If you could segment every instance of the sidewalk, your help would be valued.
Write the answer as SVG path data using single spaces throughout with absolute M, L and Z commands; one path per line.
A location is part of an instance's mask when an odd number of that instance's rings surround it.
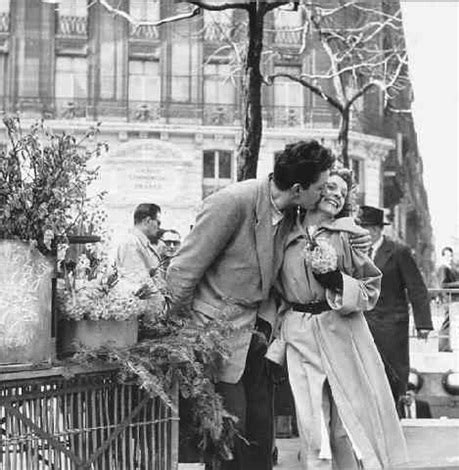
M 455 419 L 443 420 L 431 419 L 433 420 L 403 420 L 402 424 L 407 443 L 410 462 L 404 469 L 408 470 L 448 470 L 459 469 L 459 420 Z M 300 445 L 299 438 L 283 439 L 277 438 L 276 443 L 279 453 L 278 464 L 273 470 L 302 470 L 298 457 L 298 452 Z
M 299 438 L 279 439 L 278 437 L 276 440 L 276 445 L 277 445 L 279 454 L 278 459 L 278 465 L 274 467 L 274 470 L 301 470 L 301 467 L 297 457 L 300 446 Z

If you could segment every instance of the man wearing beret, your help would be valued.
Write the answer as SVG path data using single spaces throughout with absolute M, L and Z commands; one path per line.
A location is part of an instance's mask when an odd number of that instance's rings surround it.
M 379 208 L 370 206 L 361 206 L 359 216 L 361 225 L 369 230 L 372 241 L 370 255 L 377 266 L 383 274 L 380 297 L 374 309 L 365 313 L 366 318 L 377 347 L 385 364 L 386 371 L 396 405 L 401 397 L 405 395 L 409 374 L 409 301 L 411 305 L 418 338 L 427 339 L 429 331 L 433 329 L 428 292 L 421 274 L 411 253 L 410 248 L 383 235 L 384 225 L 389 225 L 384 220 L 384 210 Z

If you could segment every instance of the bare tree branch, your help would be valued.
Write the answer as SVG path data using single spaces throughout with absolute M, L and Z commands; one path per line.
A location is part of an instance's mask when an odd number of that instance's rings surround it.
M 355 101 L 361 97 L 369 90 L 374 87 L 379 87 L 383 89 L 384 88 L 384 84 L 378 81 L 368 83 L 359 90 L 347 101 L 346 106 L 347 107 L 348 107 L 352 106 Z
M 87 6 L 90 7 L 99 4 L 115 16 L 118 16 L 123 18 L 136 28 L 143 26 L 160 26 L 164 24 L 171 23 L 191 18 L 200 14 L 201 10 L 199 6 L 195 6 L 190 12 L 176 15 L 154 22 L 151 21 L 137 20 L 128 13 L 118 8 L 113 7 L 109 4 L 108 0 L 94 0 Z
M 211 11 L 221 11 L 231 9 L 243 9 L 248 10 L 249 4 L 244 2 L 236 3 L 221 3 L 216 4 L 212 3 L 204 2 L 200 0 L 187 0 L 187 2 L 196 6 L 203 9 Z
M 265 83 L 269 85 L 273 84 L 276 78 L 286 78 L 292 81 L 299 83 L 310 90 L 312 92 L 326 101 L 341 112 L 344 110 L 344 106 L 335 98 L 331 95 L 324 92 L 320 86 L 315 85 L 301 77 L 298 77 L 290 74 L 284 73 L 280 73 L 276 74 L 270 75 L 266 78 Z

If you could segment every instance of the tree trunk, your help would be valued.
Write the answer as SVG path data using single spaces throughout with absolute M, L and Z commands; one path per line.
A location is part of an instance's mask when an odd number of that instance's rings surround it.
M 237 180 L 239 181 L 251 178 L 256 178 L 258 158 L 262 133 L 262 120 L 261 97 L 262 75 L 261 77 L 260 67 L 263 44 L 264 14 L 264 6 L 251 5 L 249 12 L 249 21 L 248 30 L 249 41 L 244 70 L 243 97 L 243 124 L 241 141 L 239 142 L 237 161 Z
M 346 105 L 341 113 L 341 119 L 339 132 L 338 137 L 338 141 L 341 151 L 341 159 L 344 167 L 349 168 L 350 166 L 348 150 L 349 148 L 349 142 L 350 120 L 350 106 Z

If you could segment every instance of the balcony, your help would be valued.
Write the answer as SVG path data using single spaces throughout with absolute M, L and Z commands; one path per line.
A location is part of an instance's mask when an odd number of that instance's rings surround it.
M 272 40 L 275 44 L 279 46 L 296 47 L 301 45 L 303 29 L 300 27 L 295 28 L 287 27 L 279 27 L 274 30 L 270 31 Z
M 137 27 L 131 26 L 130 31 L 130 39 L 138 40 L 151 41 L 156 41 L 160 39 L 159 31 L 157 27 L 152 25 L 142 25 Z
M 71 37 L 86 38 L 88 34 L 88 18 L 85 16 L 63 16 L 59 15 L 58 19 L 57 30 L 57 35 L 64 37 Z
M 93 120 L 167 124 L 187 124 L 209 126 L 233 126 L 240 127 L 242 114 L 240 106 L 233 104 L 176 102 L 138 101 L 104 100 L 92 101 L 85 98 L 57 98 L 45 101 L 35 97 L 21 98 L 14 101 L 6 97 L 0 97 L 0 105 L 4 112 L 18 112 L 27 117 L 51 119 L 74 120 Z M 337 128 L 339 121 L 339 115 L 331 108 L 308 108 L 301 106 L 265 106 L 261 109 L 265 128 L 289 128 L 293 129 L 316 128 Z

